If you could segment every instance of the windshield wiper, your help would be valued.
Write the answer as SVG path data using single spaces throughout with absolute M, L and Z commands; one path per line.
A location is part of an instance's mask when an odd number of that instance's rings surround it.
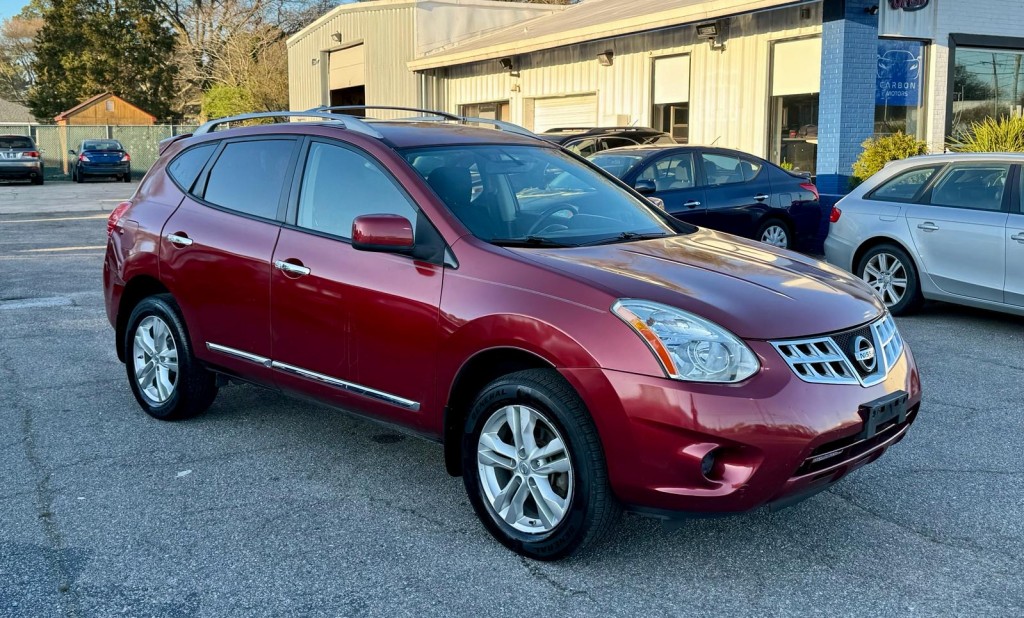
M 634 232 L 623 232 L 615 236 L 583 244 L 579 246 L 589 246 L 605 244 L 610 244 L 618 242 L 627 242 L 660 238 L 673 235 L 665 232 L 644 233 Z
M 528 236 L 524 238 L 492 238 L 489 242 L 498 246 L 513 247 L 541 247 L 562 248 L 576 246 L 576 245 L 564 243 L 537 236 Z

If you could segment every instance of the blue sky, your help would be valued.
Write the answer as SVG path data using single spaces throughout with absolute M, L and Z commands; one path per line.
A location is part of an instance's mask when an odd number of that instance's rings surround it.
M 0 0 L 0 18 L 6 18 L 18 13 L 27 2 L 26 0 Z

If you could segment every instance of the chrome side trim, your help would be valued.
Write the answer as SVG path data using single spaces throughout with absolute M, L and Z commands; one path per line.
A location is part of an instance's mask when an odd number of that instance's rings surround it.
M 342 389 L 357 394 L 389 403 L 414 411 L 418 411 L 420 407 L 419 403 L 395 395 L 343 380 L 277 361 L 272 361 L 272 368 Z
M 209 350 L 221 353 L 259 364 L 269 368 L 273 365 L 271 359 L 247 352 L 206 341 L 206 345 Z

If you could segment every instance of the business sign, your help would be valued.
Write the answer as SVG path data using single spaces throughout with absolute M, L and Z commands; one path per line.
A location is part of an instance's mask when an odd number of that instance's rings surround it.
M 877 50 L 876 92 L 875 96 L 876 105 L 892 107 L 915 107 L 920 104 L 924 70 L 923 61 L 923 44 L 917 41 L 879 40 Z
M 909 38 L 932 40 L 935 36 L 935 7 L 938 0 L 884 0 L 879 3 L 879 37 Z

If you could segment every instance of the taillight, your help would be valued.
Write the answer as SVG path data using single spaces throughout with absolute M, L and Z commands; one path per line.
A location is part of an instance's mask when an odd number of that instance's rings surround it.
M 22 157 L 31 158 L 39 158 L 39 152 L 35 151 L 28 151 L 30 152 L 26 152 L 22 153 Z
M 810 182 L 800 183 L 800 187 L 805 190 L 811 192 L 814 196 L 814 200 L 819 200 L 820 196 L 818 190 L 814 184 Z
M 829 219 L 830 223 L 836 223 L 840 219 L 842 212 L 840 209 L 835 206 L 833 206 L 831 210 Z
M 80 154 L 78 157 L 78 160 L 81 161 L 87 162 L 91 160 L 84 154 Z
M 108 237 L 110 236 L 121 217 L 123 216 L 127 209 L 131 207 L 132 203 L 129 201 L 125 201 L 118 204 L 108 217 L 107 228 Z
M 131 159 L 128 153 L 124 153 L 121 159 L 119 160 L 122 162 L 129 162 L 132 160 Z

